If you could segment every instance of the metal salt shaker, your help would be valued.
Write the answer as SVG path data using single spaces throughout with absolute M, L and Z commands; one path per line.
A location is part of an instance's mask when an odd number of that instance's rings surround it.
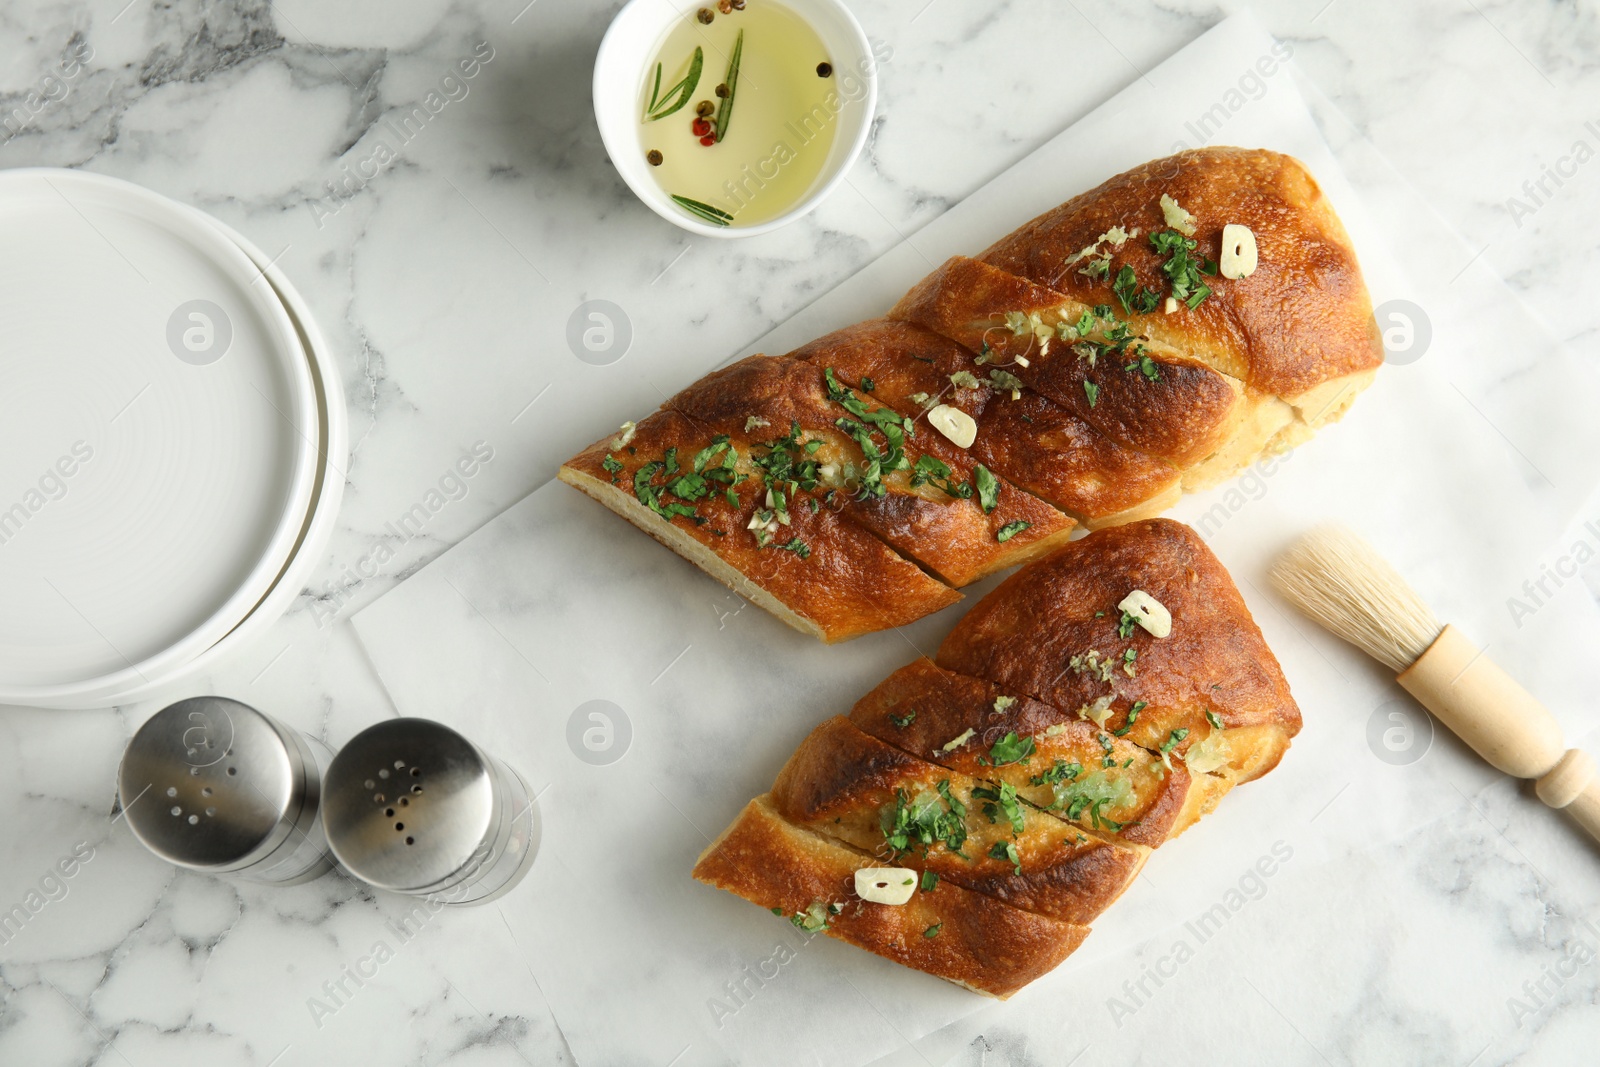
M 119 804 L 134 835 L 156 855 L 180 867 L 268 884 L 291 885 L 312 880 L 333 868 L 319 817 L 322 776 L 333 755 L 325 745 L 239 701 L 211 696 L 188 699 L 161 710 L 137 730 L 124 754 L 118 773 Z
M 532 865 L 540 837 L 540 816 L 528 785 L 514 769 L 488 754 L 459 733 L 443 724 L 420 718 L 399 718 L 374 725 L 355 736 L 335 757 L 326 774 L 322 818 L 328 844 L 345 870 L 375 887 L 451 905 L 475 905 L 492 901 L 512 889 Z

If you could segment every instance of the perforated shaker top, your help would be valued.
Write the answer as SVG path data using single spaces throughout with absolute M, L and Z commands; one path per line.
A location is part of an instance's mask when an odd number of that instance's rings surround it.
M 419 892 L 446 885 L 483 857 L 481 851 L 495 824 L 496 802 L 492 772 L 484 756 L 469 740 L 443 724 L 419 718 L 398 718 L 375 725 L 359 733 L 337 753 L 325 776 L 322 815 L 329 848 L 351 874 L 377 887 L 402 892 Z
M 226 871 L 241 869 L 272 853 L 289 835 L 306 799 L 305 766 L 270 719 L 247 705 L 220 697 L 199 697 L 168 706 L 141 726 L 126 749 L 119 772 L 119 798 L 131 831 L 153 852 L 172 863 L 198 869 Z

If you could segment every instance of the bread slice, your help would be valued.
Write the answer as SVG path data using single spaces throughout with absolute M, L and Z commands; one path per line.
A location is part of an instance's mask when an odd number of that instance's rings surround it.
M 1126 843 L 1154 847 L 1187 829 L 1227 791 L 1227 783 L 1207 774 L 1191 774 L 1182 761 L 1173 761 L 1170 771 L 1154 754 L 1099 727 L 1076 711 L 1066 712 L 1026 696 L 1008 696 L 998 685 L 940 668 L 923 657 L 895 672 L 854 706 L 849 718 L 857 727 L 883 741 L 956 772 L 987 781 L 1007 782 L 1029 803 L 1057 813 L 1087 831 Z
M 878 318 L 841 328 L 789 353 L 789 358 L 821 367 L 832 367 L 841 380 L 860 390 L 863 382 L 873 382 L 873 399 L 915 416 L 935 401 L 956 405 L 976 417 L 995 390 L 990 387 L 988 377 L 974 368 L 971 351 L 958 343 L 915 324 L 888 318 Z M 979 384 L 957 387 L 950 378 L 963 372 L 973 373 Z
M 1148 849 L 1119 842 L 1108 834 L 1072 825 L 989 784 L 918 759 L 861 731 L 844 717 L 826 720 L 803 742 L 780 773 L 771 793 L 776 810 L 788 821 L 875 855 L 881 864 L 933 872 L 947 880 L 1021 908 L 1072 923 L 1087 924 L 1121 895 L 1148 858 Z M 930 842 L 908 841 L 904 849 L 891 842 L 898 818 L 911 819 L 923 811 L 946 816 L 959 836 Z
M 963 618 L 942 643 L 936 662 L 945 669 L 989 680 L 1009 693 L 1030 696 L 1059 709 L 1093 708 L 1102 698 L 1111 700 L 1103 728 L 1172 762 L 1173 756 L 1186 759 L 1202 743 L 1194 761 L 1230 784 L 1251 780 L 1275 766 L 1301 725 L 1300 714 L 1278 664 L 1225 569 L 1191 528 L 1170 520 L 1152 519 L 1095 532 L 1010 577 Z M 1124 624 L 1118 605 L 1134 590 L 1143 590 L 1171 613 L 1171 636 L 1156 638 L 1139 625 Z
M 642 502 L 634 480 L 671 450 L 681 469 L 692 466 L 693 458 L 717 437 L 677 412 L 661 411 L 637 426 L 629 443 L 612 449 L 613 440 L 598 442 L 563 466 L 558 477 L 601 502 L 738 593 L 795 628 L 829 642 L 906 624 L 961 599 L 961 595 L 900 556 L 868 531 L 827 509 L 793 508 L 781 539 L 765 547 L 746 534 L 747 517 L 762 507 L 765 490 L 749 466 L 750 446 L 740 443 L 738 473 L 751 475 L 733 489 L 737 506 L 729 504 L 722 486 L 694 503 L 695 515 L 661 515 Z M 797 541 L 807 555 L 780 547 Z M 645 479 L 646 483 L 661 483 L 665 470 Z
M 1059 327 L 1066 326 L 1074 337 L 1109 343 L 1112 319 L 1094 313 L 1094 306 L 979 261 L 955 256 L 914 287 L 890 313 L 890 317 L 914 323 L 956 341 L 973 352 L 990 352 L 984 367 L 998 367 L 1077 416 L 1111 441 L 1184 468 L 1201 461 L 1227 442 L 1243 413 L 1243 383 L 1179 349 L 1147 338 L 1117 353 L 1061 338 Z M 1018 333 L 1005 325 L 1008 315 L 1020 315 L 1039 323 Z M 1088 313 L 1095 323 L 1086 333 L 1075 326 Z M 1050 331 L 1042 340 L 1037 329 Z
M 1017 399 L 987 406 L 980 421 L 980 433 L 973 451 L 1010 481 L 1056 505 L 1091 530 L 1157 515 L 1179 501 L 1185 484 L 1185 472 L 1173 464 L 1121 444 L 1098 431 L 1069 410 L 1037 393 L 1025 392 Z
M 1099 432 L 1071 411 L 1029 389 L 1013 397 L 1012 390 L 996 387 L 965 347 L 918 325 L 892 319 L 877 319 L 847 327 L 790 353 L 791 358 L 831 368 L 840 381 L 859 389 L 863 381 L 874 384 L 872 399 L 918 419 L 937 403 L 957 407 L 975 419 L 978 428 L 971 455 L 1006 481 L 1043 499 L 1091 529 L 1163 511 L 1180 497 L 1183 472 L 1173 464 L 1121 445 Z
M 976 258 L 1000 270 L 1065 293 L 1084 304 L 1117 304 L 1112 276 L 1094 277 L 1076 254 L 1092 244 L 1113 252 L 1115 264 L 1131 266 L 1138 285 L 1162 288 L 1164 259 L 1148 242 L 1148 234 L 1169 228 L 1162 204 L 1164 194 L 1195 218 L 1193 257 L 1219 261 L 1224 225 L 1247 225 L 1258 243 L 1258 268 L 1246 278 L 1208 279 L 1214 292 L 1195 308 L 1167 314 L 1163 305 L 1150 314 L 1126 314 L 1134 330 L 1254 389 L 1298 404 L 1328 382 L 1369 379 L 1382 361 L 1382 345 L 1355 251 L 1331 204 L 1305 166 L 1291 156 L 1255 149 L 1212 147 L 1188 151 L 1134 168 L 1044 214 L 994 244 Z M 1140 233 L 1119 246 L 1098 240 L 1115 226 Z
M 752 800 L 733 823 L 701 854 L 692 874 L 697 880 L 735 894 L 791 920 L 827 923 L 820 931 L 894 961 L 1002 1000 L 1051 970 L 1080 945 L 1089 928 L 1011 907 L 999 900 L 944 880 L 928 891 L 919 890 L 904 906 L 890 906 L 864 901 L 854 892 L 854 873 L 862 867 L 880 866 L 871 856 L 786 822 L 778 813 L 769 794 Z
M 1068 540 L 1076 522 L 1046 502 L 997 480 L 993 506 L 986 511 L 975 488 L 977 462 L 926 422 L 838 381 L 828 368 L 784 357 L 752 356 L 705 377 L 667 401 L 666 405 L 714 433 L 743 436 L 755 445 L 757 457 L 768 443 L 799 430 L 806 443 L 795 455 L 820 465 L 823 476 L 809 498 L 868 530 L 942 580 L 959 587 L 1044 554 Z M 857 469 L 867 461 L 857 437 L 871 424 L 857 412 L 889 416 L 902 440 L 905 468 L 881 472 L 881 496 L 863 492 Z M 778 489 L 794 494 L 806 492 L 805 486 L 778 479 Z M 1020 520 L 1025 528 L 1001 541 L 1001 531 Z M 875 448 L 888 442 L 876 431 L 869 436 Z

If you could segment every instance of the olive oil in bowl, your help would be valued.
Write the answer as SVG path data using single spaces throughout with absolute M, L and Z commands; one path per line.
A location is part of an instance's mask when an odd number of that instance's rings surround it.
M 842 112 L 863 96 L 866 86 L 853 70 L 837 71 L 820 36 L 801 16 L 778 0 L 725 0 L 686 13 L 670 29 L 645 73 L 639 96 L 639 151 L 649 163 L 651 175 L 683 213 L 716 227 L 752 227 L 786 214 L 823 182 L 838 138 Z

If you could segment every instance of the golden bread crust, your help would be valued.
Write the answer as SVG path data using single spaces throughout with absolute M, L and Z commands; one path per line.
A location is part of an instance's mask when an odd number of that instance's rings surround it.
M 839 379 L 859 389 L 864 379 L 875 381 L 874 399 L 914 415 L 932 399 L 956 406 L 977 417 L 993 392 L 983 374 L 975 375 L 981 380 L 976 387 L 956 389 L 949 377 L 963 371 L 973 372 L 972 353 L 962 345 L 916 324 L 883 317 L 844 327 L 795 350 L 788 357 L 822 367 L 832 366 Z M 911 400 L 919 394 L 926 399 Z
M 1109 750 L 1099 739 L 1105 732 L 1078 716 L 1025 696 L 1011 697 L 997 684 L 942 669 L 924 657 L 896 671 L 854 706 L 849 718 L 858 728 L 883 741 L 967 776 L 1010 783 L 1030 802 L 1044 809 L 1059 801 L 1050 782 L 1035 783 L 1060 761 L 1083 769 L 1064 783 L 1066 796 L 1089 775 L 1111 784 L 1106 793 L 1122 798 L 1101 806 L 1068 807 L 1062 814 L 1083 829 L 1097 834 L 1117 823 L 1117 841 L 1155 847 L 1180 830 L 1179 819 L 1190 801 L 1191 775 L 1180 760 L 1169 773 L 1147 750 L 1112 735 Z M 1035 752 L 1027 761 L 999 764 L 991 757 L 994 744 L 1011 734 L 1033 740 Z M 971 730 L 971 736 L 952 748 L 945 747 Z
M 1278 664 L 1225 569 L 1191 528 L 1169 520 L 1154 519 L 1098 531 L 1017 572 L 973 608 L 944 640 L 936 660 L 942 668 L 982 678 L 1060 708 L 1081 708 L 1109 695 L 1113 701 L 1107 728 L 1122 729 L 1135 702 L 1146 703 L 1125 738 L 1148 749 L 1183 755 L 1214 731 L 1206 712 L 1216 715 L 1228 736 L 1228 763 L 1236 780 L 1249 780 L 1275 765 L 1300 725 L 1300 714 Z M 1172 635 L 1158 640 L 1136 625 L 1122 638 L 1118 605 L 1133 590 L 1142 590 L 1165 606 L 1172 616 Z
M 676 412 L 663 411 L 639 424 L 629 447 L 612 450 L 604 440 L 564 464 L 559 477 L 597 499 L 682 555 L 692 553 L 696 545 L 727 568 L 714 574 L 737 593 L 761 604 L 791 624 L 830 643 L 908 623 L 959 600 L 961 595 L 908 562 L 866 530 L 825 509 L 794 508 L 783 536 L 799 538 L 811 550 L 808 558 L 774 547 L 760 548 L 754 538 L 744 536 L 747 515 L 754 512 L 764 491 L 754 477 L 733 488 L 740 507 L 730 507 L 721 489 L 696 504 L 702 523 L 677 515 L 667 521 L 640 504 L 631 486 L 640 468 L 657 461 L 672 447 L 686 459 L 711 443 L 715 435 Z M 603 465 L 608 454 L 622 469 L 609 473 Z M 744 458 L 752 453 L 748 442 L 735 444 Z M 695 558 L 696 564 L 712 571 L 711 560 Z
M 981 459 L 1017 485 L 1051 502 L 1092 529 L 1153 514 L 1172 506 L 1181 494 L 1182 470 L 1167 462 L 1121 444 L 1098 432 L 1073 413 L 1036 393 L 1025 393 L 1017 400 L 987 405 L 980 420 L 980 433 L 974 449 Z
M 1055 816 L 1025 804 L 1015 809 L 1024 825 L 1018 833 L 1002 813 L 997 820 L 985 812 L 985 794 L 973 795 L 982 782 L 922 760 L 863 732 L 842 716 L 826 720 L 801 744 L 777 778 L 771 793 L 776 811 L 788 821 L 875 855 L 881 865 L 933 871 L 943 878 L 1021 908 L 1073 923 L 1088 923 L 1121 895 L 1148 857 L 1147 849 L 1126 845 L 1096 831 L 1076 829 Z M 883 820 L 897 809 L 923 801 L 950 808 L 939 789 L 941 783 L 953 802 L 965 807 L 965 839 L 958 853 L 942 842 L 898 852 L 887 843 Z M 995 846 L 1014 846 L 1021 874 L 1009 859 L 991 854 Z
M 996 899 L 943 880 L 930 892 L 917 892 L 906 905 L 896 907 L 865 902 L 854 894 L 854 871 L 877 863 L 869 856 L 790 824 L 777 814 L 769 795 L 755 798 L 725 832 L 702 853 L 693 871 L 694 878 L 790 917 L 804 912 L 815 902 L 841 904 L 841 911 L 829 920 L 825 933 L 888 959 L 1003 1000 L 1055 967 L 1081 943 L 1089 928 L 1014 908 Z
M 955 256 L 922 281 L 891 311 L 891 317 L 915 323 L 959 342 L 976 354 L 987 347 L 993 354 L 991 365 L 1002 368 L 1119 444 L 1183 466 L 1199 462 L 1222 445 L 1234 427 L 1241 391 L 1239 383 L 1181 352 L 1153 342 L 1143 344 L 1159 378 L 1153 382 L 1129 358 L 1105 355 L 1090 359 L 1059 338 L 1046 348 L 1032 332 L 1018 335 L 1002 326 L 1008 313 L 1038 314 L 1044 326 L 1077 322 L 1092 306 L 977 260 Z M 1027 367 L 1015 361 L 1018 354 L 1029 360 Z
M 1143 237 L 1167 226 L 1159 204 L 1163 192 L 1198 219 L 1196 254 L 1218 260 L 1224 224 L 1247 225 L 1256 236 L 1260 265 L 1250 277 L 1215 284 L 1214 295 L 1188 314 L 1135 316 L 1136 330 L 1193 355 L 1260 391 L 1291 399 L 1324 382 L 1376 368 L 1382 361 L 1382 347 L 1356 254 L 1333 209 L 1303 164 L 1291 157 L 1263 150 L 1214 146 L 1185 152 L 1139 166 L 1035 219 L 989 248 L 979 258 L 1002 270 L 1064 292 L 1087 304 L 1115 302 L 1109 279 L 1090 279 L 1065 262 L 1115 225 L 1142 232 L 1118 251 L 1117 262 L 1133 266 L 1140 285 L 1161 286 L 1160 258 Z
M 792 353 L 790 357 L 833 368 L 839 381 L 859 390 L 862 380 L 874 381 L 873 400 L 915 418 L 936 402 L 955 406 L 973 417 L 979 426 L 971 455 L 1002 478 L 1044 500 L 1091 528 L 1142 516 L 1133 509 L 1164 510 L 1179 498 L 1182 470 L 1170 463 L 1117 443 L 1062 406 L 1031 390 L 1014 398 L 976 373 L 977 385 L 956 387 L 950 376 L 973 371 L 972 353 L 961 345 L 913 323 L 881 318 L 841 329 Z
M 974 459 L 925 423 L 907 418 L 904 453 L 912 467 L 882 475 L 886 492 L 880 497 L 864 497 L 845 489 L 821 493 L 822 505 L 868 530 L 945 581 L 959 587 L 1044 554 L 1067 541 L 1076 523 L 1053 506 L 1022 490 L 1001 485 L 994 510 L 985 513 L 974 493 L 963 499 L 940 487 L 941 481 L 970 486 L 974 479 Z M 797 424 L 807 439 L 822 443 L 809 457 L 842 467 L 861 460 L 861 448 L 836 422 L 852 415 L 830 395 L 825 368 L 786 357 L 751 356 L 705 377 L 669 400 L 667 406 L 715 432 L 761 439 L 743 430 L 753 417 L 766 422 L 760 433 L 781 438 Z M 949 469 L 949 477 L 917 483 L 915 465 L 926 455 Z M 869 411 L 894 410 L 874 396 L 840 385 Z M 1008 522 L 1027 522 L 1027 528 L 1003 542 L 997 538 Z

